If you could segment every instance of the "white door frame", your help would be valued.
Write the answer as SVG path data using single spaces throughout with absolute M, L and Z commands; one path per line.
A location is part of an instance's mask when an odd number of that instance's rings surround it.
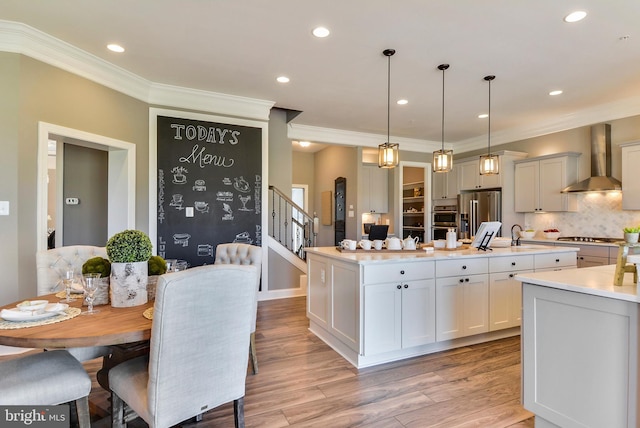
M 36 225 L 37 247 L 38 251 L 47 249 L 47 211 L 48 191 L 47 178 L 48 170 L 47 163 L 49 134 L 73 139 L 72 144 L 76 144 L 91 148 L 108 151 L 108 237 L 121 230 L 135 228 L 135 184 L 136 180 L 135 169 L 135 144 L 95 134 L 44 122 L 38 122 L 38 152 L 37 213 Z M 57 225 L 62 224 L 62 213 L 58 212 Z M 55 235 L 62 236 L 62 230 Z

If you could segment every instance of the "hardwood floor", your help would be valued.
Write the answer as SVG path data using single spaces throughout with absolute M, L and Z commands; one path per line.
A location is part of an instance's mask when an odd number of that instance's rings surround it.
M 330 348 L 308 331 L 304 297 L 259 302 L 257 327 L 258 375 L 247 375 L 245 402 L 245 421 L 247 427 L 333 427 L 399 428 L 404 427 L 533 427 L 533 417 L 520 404 L 520 343 L 517 337 L 457 349 L 365 369 L 357 370 Z M 191 422 L 182 425 L 199 428 L 233 427 L 233 405 L 228 404 L 208 412 L 200 423 Z M 104 408 L 108 408 L 108 394 L 95 383 L 90 400 Z M 100 362 L 84 363 L 89 371 L 95 372 Z M 145 427 L 145 423 L 133 421 L 132 427 Z

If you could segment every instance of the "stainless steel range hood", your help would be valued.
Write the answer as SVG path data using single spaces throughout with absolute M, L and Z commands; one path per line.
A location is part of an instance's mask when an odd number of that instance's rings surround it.
M 599 124 L 591 127 L 591 177 L 575 184 L 569 186 L 562 190 L 562 193 L 588 192 L 595 191 L 600 192 L 618 190 L 622 189 L 620 181 L 611 176 L 611 124 Z

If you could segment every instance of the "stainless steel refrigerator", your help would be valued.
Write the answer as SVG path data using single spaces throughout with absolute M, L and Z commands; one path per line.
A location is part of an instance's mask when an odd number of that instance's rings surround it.
M 490 190 L 486 191 L 480 191 L 469 193 L 458 194 L 458 239 L 468 239 L 475 235 L 478 228 L 481 223 L 487 221 L 502 221 L 501 198 L 501 190 Z

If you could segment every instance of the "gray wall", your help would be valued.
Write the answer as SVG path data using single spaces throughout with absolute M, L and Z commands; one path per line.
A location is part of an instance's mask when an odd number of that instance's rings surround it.
M 308 185 L 308 201 L 309 205 L 307 210 L 310 215 L 319 210 L 315 208 L 315 184 L 314 180 L 315 172 L 315 158 L 314 153 L 309 153 L 296 151 L 292 151 L 292 183 L 299 184 L 304 184 Z
M 292 171 L 292 157 L 291 142 L 287 136 L 286 110 L 274 108 L 270 112 L 268 137 L 269 141 L 269 185 L 273 185 L 289 197 L 291 197 Z

